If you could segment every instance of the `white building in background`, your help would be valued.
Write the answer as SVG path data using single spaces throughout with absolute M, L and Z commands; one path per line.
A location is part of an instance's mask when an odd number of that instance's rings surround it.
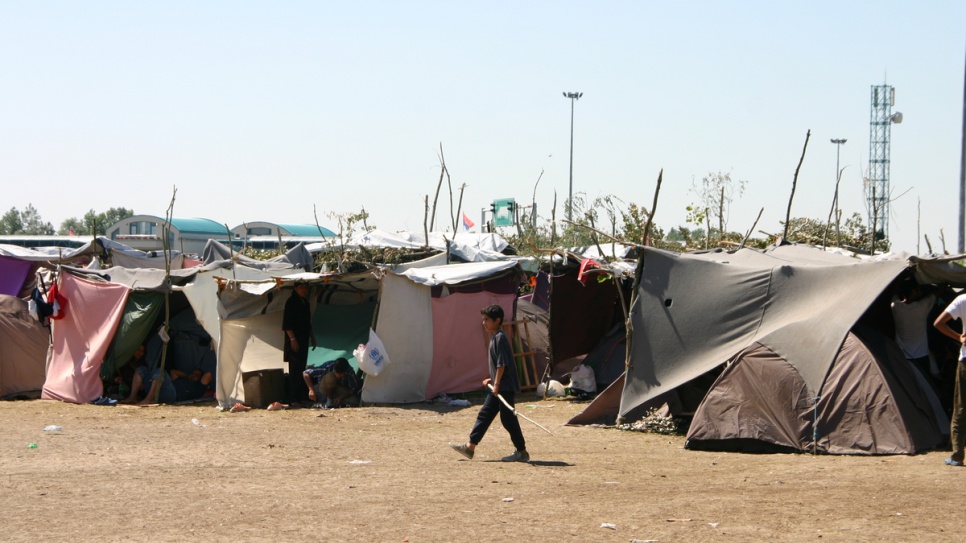
M 168 230 L 167 228 L 169 248 L 188 254 L 202 255 L 209 238 L 228 245 L 230 235 L 225 225 L 206 218 L 172 218 Z M 162 236 L 165 229 L 166 219 L 150 215 L 135 215 L 124 219 L 107 228 L 106 237 L 142 251 L 155 251 L 165 249 Z
M 259 250 L 278 250 L 280 241 L 285 248 L 290 248 L 301 242 L 306 244 L 315 243 L 324 243 L 332 240 L 336 237 L 335 233 L 328 229 L 314 224 L 286 224 L 261 221 L 242 223 L 231 230 L 236 249 L 246 246 Z

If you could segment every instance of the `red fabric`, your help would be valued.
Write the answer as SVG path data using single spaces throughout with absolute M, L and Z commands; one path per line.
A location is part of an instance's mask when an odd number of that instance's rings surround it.
M 51 287 L 48 293 L 48 298 L 47 300 L 49 304 L 54 305 L 54 312 L 50 316 L 51 319 L 58 320 L 64 318 L 67 310 L 67 300 L 59 291 L 57 281 Z
M 580 264 L 578 276 L 578 281 L 582 284 L 586 286 L 587 282 L 588 271 L 591 269 L 600 268 L 600 264 L 592 259 L 583 259 Z

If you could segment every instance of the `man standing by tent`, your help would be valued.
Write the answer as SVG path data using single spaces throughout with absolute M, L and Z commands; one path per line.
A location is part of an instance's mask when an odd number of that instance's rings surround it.
M 489 368 L 489 378 L 483 380 L 483 385 L 490 387 L 490 394 L 487 395 L 470 435 L 469 442 L 464 444 L 451 443 L 450 446 L 468 459 L 473 459 L 475 449 L 498 414 L 516 449 L 514 453 L 501 459 L 506 462 L 529 462 L 530 458 L 519 422 L 512 408 L 515 401 L 515 393 L 520 390 L 512 349 L 505 333 L 502 329 L 505 313 L 500 305 L 491 305 L 481 310 L 484 328 L 491 336 L 488 352 Z M 501 394 L 508 405 L 504 405 L 500 399 Z
M 951 418 L 950 438 L 952 447 L 952 455 L 944 461 L 948 465 L 960 467 L 964 465 L 964 458 L 966 443 L 966 332 L 955 332 L 949 325 L 949 321 L 955 319 L 960 320 L 961 325 L 966 325 L 966 294 L 961 294 L 950 303 L 934 322 L 934 326 L 942 333 L 960 343 L 961 347 L 956 370 L 955 388 Z
M 927 333 L 928 319 L 930 313 L 935 302 L 935 296 L 931 294 L 924 294 L 915 280 L 910 278 L 900 284 L 896 295 L 891 302 L 891 308 L 895 324 L 895 339 L 905 356 L 931 384 L 931 378 L 928 337 Z
M 286 302 L 284 309 L 282 327 L 285 334 L 285 343 L 283 353 L 283 360 L 289 363 L 289 373 L 287 383 L 287 392 L 289 404 L 308 402 L 308 390 L 302 376 L 307 366 L 309 340 L 313 349 L 317 346 L 315 337 L 312 331 L 310 302 L 308 298 L 310 289 L 308 283 L 301 281 L 296 281 L 294 288 L 294 292 Z

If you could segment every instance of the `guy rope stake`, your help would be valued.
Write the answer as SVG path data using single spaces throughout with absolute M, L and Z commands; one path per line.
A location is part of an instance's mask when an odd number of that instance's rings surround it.
M 542 430 L 553 436 L 554 434 L 544 427 L 523 414 L 517 412 L 517 410 L 512 406 L 497 392 L 496 392 L 491 384 L 487 384 L 488 389 L 516 416 L 524 419 L 536 426 Z

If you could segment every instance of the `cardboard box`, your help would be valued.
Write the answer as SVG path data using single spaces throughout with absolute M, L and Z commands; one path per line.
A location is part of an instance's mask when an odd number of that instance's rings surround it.
M 256 408 L 266 408 L 273 402 L 283 402 L 285 398 L 285 391 L 286 375 L 283 369 L 268 369 L 246 372 L 242 374 L 245 405 Z

